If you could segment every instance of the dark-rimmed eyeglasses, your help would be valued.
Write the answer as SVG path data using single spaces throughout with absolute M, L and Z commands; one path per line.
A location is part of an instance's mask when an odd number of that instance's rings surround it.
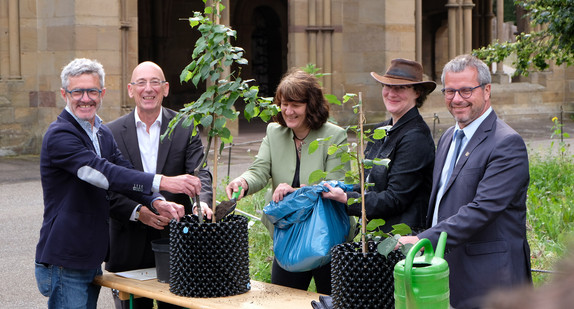
M 133 82 L 129 83 L 132 85 L 136 86 L 140 88 L 144 88 L 149 83 L 150 86 L 153 87 L 158 87 L 167 82 L 164 79 L 164 81 L 157 79 L 146 81 L 148 80 L 140 80 Z
M 473 87 L 465 87 L 457 89 L 447 88 L 443 88 L 441 91 L 445 96 L 449 100 L 454 98 L 457 92 L 458 92 L 460 96 L 464 99 L 467 99 L 471 97 L 474 90 L 480 87 L 483 87 L 487 84 L 480 84 L 480 85 Z
M 88 98 L 92 100 L 96 100 L 100 98 L 102 91 L 101 89 L 93 88 L 86 89 L 82 88 L 78 88 L 80 89 L 65 90 L 66 92 L 70 94 L 71 98 L 75 100 L 81 100 L 83 97 L 85 92 L 87 94 Z

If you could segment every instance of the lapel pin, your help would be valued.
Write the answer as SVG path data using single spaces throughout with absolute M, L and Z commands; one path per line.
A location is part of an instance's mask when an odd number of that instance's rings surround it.
M 467 157 L 471 154 L 468 152 L 466 152 L 465 155 Z

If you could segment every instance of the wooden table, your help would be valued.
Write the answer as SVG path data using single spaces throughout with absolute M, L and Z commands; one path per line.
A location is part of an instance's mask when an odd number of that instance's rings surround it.
M 143 281 L 121 277 L 109 272 L 104 272 L 104 274 L 95 278 L 94 283 L 106 287 L 119 290 L 121 299 L 129 299 L 130 294 L 136 296 L 144 297 L 161 301 L 193 309 L 226 308 L 232 309 L 245 308 L 285 309 L 290 308 L 311 308 L 311 300 L 318 300 L 321 294 L 294 289 L 272 284 L 251 280 L 251 290 L 243 294 L 233 296 L 214 298 L 195 298 L 179 296 L 170 292 L 168 283 L 161 283 L 155 279 Z

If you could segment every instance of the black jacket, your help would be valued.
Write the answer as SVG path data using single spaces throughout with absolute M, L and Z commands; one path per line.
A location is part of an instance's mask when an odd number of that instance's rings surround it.
M 106 270 L 114 272 L 153 267 L 154 263 L 154 253 L 151 248 L 150 242 L 161 237 L 168 237 L 168 228 L 160 231 L 139 222 L 134 222 L 129 220 L 134 209 L 138 203 L 118 194 L 113 194 L 110 201 L 110 246 L 109 257 L 106 264 Z M 192 136 L 192 126 L 185 128 L 178 124 L 171 136 L 160 140 L 157 162 L 157 173 L 169 176 L 174 176 L 188 173 L 192 174 L 203 158 L 203 147 L 199 135 Z M 136 129 L 134 111 L 107 124 L 112 132 L 120 150 L 125 158 L 131 162 L 137 170 L 143 170 Z M 202 169 L 197 176 L 201 179 L 202 189 L 199 199 L 210 205 L 212 196 L 212 175 L 207 169 Z M 191 202 L 188 196 L 184 194 L 173 194 L 162 191 L 162 195 L 168 200 L 183 205 L 187 214 L 191 213 Z M 163 107 L 162 123 L 160 133 L 163 134 L 167 129 L 169 122 L 177 113 L 172 110 Z
M 365 158 L 370 159 L 377 158 L 389 158 L 390 162 L 388 167 L 377 165 L 365 171 L 367 182 L 375 184 L 366 191 L 365 199 L 366 215 L 368 219 L 382 218 L 386 221 L 383 231 L 389 232 L 394 224 L 404 223 L 408 225 L 416 232 L 425 226 L 425 221 L 432 184 L 432 176 L 435 153 L 435 146 L 428 126 L 420 115 L 415 106 L 405 114 L 387 133 L 386 138 L 369 142 L 365 150 Z M 361 216 L 361 206 L 359 202 L 348 206 L 348 215 Z M 377 125 L 375 128 L 392 124 L 392 118 Z M 348 198 L 359 197 L 359 187 L 356 191 L 348 194 Z

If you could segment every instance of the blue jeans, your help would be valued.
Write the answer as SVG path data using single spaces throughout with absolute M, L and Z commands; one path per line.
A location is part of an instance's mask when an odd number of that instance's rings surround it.
M 71 269 L 58 266 L 35 263 L 35 274 L 38 288 L 41 294 L 48 297 L 48 309 L 96 309 L 99 293 L 101 287 L 92 283 L 95 276 L 103 274 L 101 268 L 86 270 Z

